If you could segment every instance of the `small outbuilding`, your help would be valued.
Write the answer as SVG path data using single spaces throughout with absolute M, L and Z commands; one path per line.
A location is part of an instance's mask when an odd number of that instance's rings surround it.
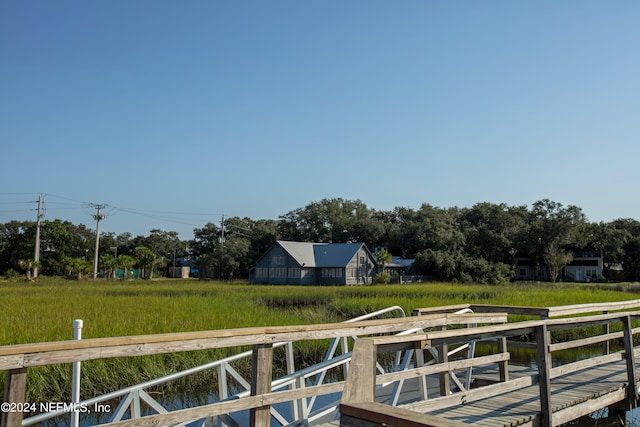
M 329 285 L 346 285 L 371 284 L 377 269 L 375 258 L 363 243 L 317 243 L 286 241 L 277 241 L 269 249 L 257 262 L 250 275 L 250 282 L 264 284 Z

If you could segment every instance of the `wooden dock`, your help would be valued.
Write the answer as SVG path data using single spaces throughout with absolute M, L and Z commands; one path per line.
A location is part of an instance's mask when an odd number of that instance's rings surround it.
M 428 332 L 411 336 L 370 338 L 359 340 L 355 345 L 350 372 L 341 403 L 341 426 L 366 426 L 383 425 L 406 426 L 459 427 L 464 425 L 485 426 L 555 426 L 583 418 L 606 407 L 613 416 L 619 417 L 638 405 L 638 378 L 636 370 L 640 349 L 633 348 L 633 336 L 640 331 L 632 328 L 632 323 L 640 318 L 640 313 L 617 313 L 566 319 L 537 320 L 500 326 L 487 326 L 471 329 Z M 374 375 L 373 367 L 379 354 L 403 347 L 418 352 L 440 348 L 440 355 L 446 354 L 447 346 L 475 340 L 498 341 L 495 354 L 471 359 L 452 361 L 443 356 L 434 364 L 423 367 L 418 359 L 411 369 L 392 374 Z M 477 387 L 464 390 L 454 389 L 449 381 L 456 370 L 469 367 L 479 368 L 507 362 L 510 358 L 504 339 L 523 336 L 536 338 L 536 370 L 527 375 L 511 376 L 509 370 L 494 369 L 495 374 Z M 376 385 L 386 381 L 429 376 L 440 375 L 439 397 L 424 393 L 419 400 L 394 407 L 381 403 L 376 393 Z M 579 348 L 586 346 L 603 348 L 603 353 L 553 367 L 553 353 L 562 349 Z M 561 342 L 552 342 L 552 334 L 571 330 L 596 332 L 590 337 Z M 609 354 L 608 347 L 601 345 L 612 340 L 623 341 L 625 350 Z
M 6 371 L 4 402 L 25 402 L 28 370 L 32 367 L 118 357 L 125 357 L 229 347 L 247 347 L 251 349 L 251 389 L 249 395 L 194 407 L 143 415 L 132 413 L 130 419 L 110 419 L 110 426 L 171 425 L 225 416 L 242 411 L 250 412 L 250 426 L 268 427 L 275 422 L 274 406 L 285 403 L 292 404 L 301 415 L 308 414 L 308 402 L 318 396 L 334 393 L 341 394 L 339 421 L 325 419 L 323 426 L 407 426 L 458 427 L 471 425 L 484 426 L 555 426 L 577 420 L 603 408 L 617 416 L 639 404 L 636 368 L 640 358 L 640 348 L 634 348 L 633 343 L 640 333 L 640 312 L 620 310 L 640 309 L 640 300 L 630 302 L 543 308 L 481 306 L 469 305 L 419 309 L 410 317 L 360 321 L 349 323 L 254 328 L 40 343 L 0 347 L 0 370 Z M 285 386 L 272 384 L 273 350 L 276 343 L 339 338 L 345 345 L 349 339 L 355 343 L 351 355 L 343 353 L 341 361 L 350 356 L 346 381 L 308 385 L 302 376 Z M 511 364 L 511 349 L 527 346 L 536 352 L 534 369 L 524 369 Z M 559 363 L 554 357 L 562 350 L 589 348 L 579 360 Z M 20 427 L 23 422 L 23 413 L 4 412 L 0 427 Z M 382 369 L 385 352 L 401 356 L 403 363 L 390 370 Z M 535 320 L 507 323 L 509 314 L 531 315 Z M 474 354 L 475 343 L 484 343 L 482 355 Z M 610 352 L 614 344 L 623 346 L 623 351 Z M 457 313 L 461 310 L 474 311 L 470 313 Z M 303 418 L 303 425 L 312 425 Z M 561 339 L 567 336 L 580 338 Z

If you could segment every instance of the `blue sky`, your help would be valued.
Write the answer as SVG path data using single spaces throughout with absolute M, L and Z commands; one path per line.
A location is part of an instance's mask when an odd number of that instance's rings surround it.
M 640 1 L 337 1 L 150 1 L 3 0 L 0 7 L 0 221 L 34 220 L 37 195 L 45 193 L 46 219 L 62 219 L 96 228 L 86 203 L 109 204 L 100 231 L 147 235 L 152 228 L 179 232 L 182 239 L 192 238 L 192 230 L 230 216 L 272 219 L 323 198 L 359 199 L 372 209 L 389 210 L 401 206 L 417 209 L 423 202 L 442 207 L 469 207 L 479 202 L 527 205 L 544 198 L 580 207 L 591 222 L 640 217 L 640 200 L 635 193 L 640 183 Z

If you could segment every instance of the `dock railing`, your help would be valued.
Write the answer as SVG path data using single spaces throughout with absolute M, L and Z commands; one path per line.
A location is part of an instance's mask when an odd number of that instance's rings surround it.
M 355 343 L 350 370 L 340 407 L 342 426 L 382 425 L 441 426 L 462 426 L 458 421 L 428 414 L 430 412 L 467 403 L 538 384 L 540 408 L 536 415 L 541 427 L 557 425 L 568 422 L 589 414 L 601 408 L 615 405 L 627 409 L 635 407 L 638 401 L 638 387 L 636 381 L 636 361 L 640 353 L 633 345 L 633 335 L 640 333 L 640 328 L 632 328 L 632 322 L 640 319 L 640 312 L 624 312 L 560 319 L 532 320 L 498 326 L 493 325 L 474 328 L 437 331 L 398 337 L 373 337 L 359 340 Z M 460 369 L 507 363 L 510 358 L 509 351 L 498 344 L 496 353 L 470 359 L 453 361 L 442 359 L 429 367 L 416 364 L 415 368 L 377 376 L 374 367 L 379 354 L 400 349 L 412 349 L 420 351 L 444 347 L 471 341 L 498 341 L 523 336 L 535 337 L 537 373 L 512 379 L 500 377 L 494 383 L 467 390 L 441 390 L 441 396 L 412 403 L 395 408 L 376 401 L 376 384 L 393 380 L 403 380 L 453 372 Z M 551 384 L 556 378 L 572 373 L 623 360 L 626 362 L 626 383 L 616 390 L 593 400 L 587 399 L 559 408 L 552 406 Z M 554 352 L 622 340 L 624 350 L 608 354 L 598 355 L 552 367 L 551 359 Z M 589 330 L 593 332 L 588 338 L 572 338 L 562 342 L 552 342 L 552 336 L 567 330 Z M 557 310 L 561 312 L 575 314 L 575 311 Z M 614 327 L 618 332 L 610 332 L 609 326 Z
M 145 424 L 162 425 L 173 425 L 248 410 L 251 426 L 269 426 L 272 405 L 304 399 L 329 393 L 342 392 L 344 381 L 305 387 L 304 383 L 294 382 L 287 389 L 274 391 L 272 382 L 273 352 L 275 343 L 392 334 L 405 331 L 418 332 L 428 329 L 461 325 L 506 323 L 506 314 L 495 313 L 477 314 L 472 313 L 458 314 L 449 313 L 388 319 L 367 320 L 344 323 L 265 327 L 107 338 L 101 338 L 5 346 L 0 347 L 0 370 L 6 371 L 4 402 L 14 406 L 25 403 L 28 370 L 33 367 L 101 359 L 130 357 L 233 347 L 251 347 L 251 390 L 249 396 L 132 419 L 119 421 L 107 425 L 120 426 Z M 1 427 L 17 427 L 22 425 L 23 413 L 19 411 L 2 412 Z
M 463 309 L 469 309 L 476 313 L 506 313 L 509 315 L 517 315 L 537 317 L 542 320 L 553 318 L 591 313 L 596 314 L 606 314 L 611 312 L 627 310 L 636 310 L 640 309 L 640 299 L 623 301 L 591 303 L 544 307 L 517 306 L 503 305 L 473 304 L 461 304 L 446 306 L 419 308 L 413 310 L 413 315 L 420 315 L 456 312 Z

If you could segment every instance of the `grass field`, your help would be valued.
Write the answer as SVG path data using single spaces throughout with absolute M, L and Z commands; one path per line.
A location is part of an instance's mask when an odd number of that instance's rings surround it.
M 639 298 L 633 286 L 580 285 L 574 284 L 516 284 L 501 286 L 434 283 L 410 285 L 387 285 L 352 287 L 261 286 L 244 283 L 224 283 L 188 280 L 128 281 L 92 281 L 78 282 L 59 279 L 41 278 L 39 282 L 0 281 L 0 345 L 65 340 L 73 338 L 72 322 L 75 318 L 84 320 L 83 338 L 92 338 L 275 325 L 285 325 L 336 322 L 393 305 L 399 305 L 409 314 L 414 308 L 466 303 L 548 306 L 632 299 Z M 101 393 L 207 362 L 226 355 L 222 350 L 207 351 L 143 357 L 83 362 L 83 392 L 88 395 Z M 69 365 L 30 369 L 28 379 L 28 398 L 58 400 L 68 396 L 71 372 Z M 325 350 L 318 344 L 309 343 L 298 356 L 311 359 L 322 355 Z M 198 381 L 207 382 L 212 378 L 202 378 L 179 387 L 198 387 Z

